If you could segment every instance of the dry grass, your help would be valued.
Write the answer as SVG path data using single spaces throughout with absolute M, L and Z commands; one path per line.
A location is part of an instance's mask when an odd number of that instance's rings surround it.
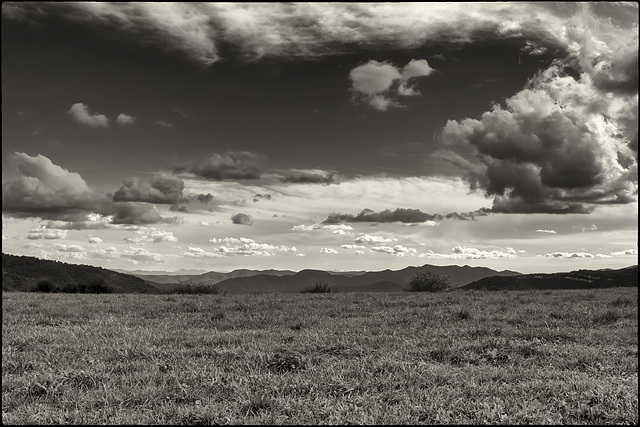
M 638 333 L 637 287 L 587 291 L 453 292 L 439 294 L 393 293 L 261 294 L 239 295 L 106 295 L 3 293 L 2 368 L 3 424 L 437 424 L 477 423 L 482 424 L 638 424 Z

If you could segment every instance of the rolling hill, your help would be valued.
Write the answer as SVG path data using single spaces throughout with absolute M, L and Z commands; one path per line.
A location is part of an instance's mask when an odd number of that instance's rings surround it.
M 530 290 L 553 289 L 579 289 L 621 287 L 638 287 L 638 265 L 622 268 L 623 269 L 579 270 L 563 273 L 531 274 L 525 274 L 514 276 L 495 276 L 485 277 L 461 287 L 464 290 Z
M 158 289 L 145 281 L 137 277 L 94 266 L 72 264 L 51 260 L 47 260 L 26 256 L 18 256 L 2 253 L 2 291 L 29 291 L 40 281 L 45 279 L 57 286 L 88 284 L 98 282 L 103 284 L 114 293 L 157 293 Z
M 506 270 L 500 272 L 484 267 L 456 266 L 435 266 L 426 264 L 418 267 L 409 267 L 399 270 L 386 270 L 374 272 L 364 272 L 360 274 L 331 272 L 307 269 L 291 275 L 279 276 L 264 274 L 258 274 L 248 277 L 240 277 L 227 279 L 217 283 L 219 288 L 230 293 L 271 292 L 300 292 L 319 283 L 328 284 L 334 291 L 343 292 L 392 292 L 404 290 L 411 277 L 418 272 L 434 272 L 448 277 L 454 287 L 458 287 L 488 276 L 513 276 L 521 273 Z

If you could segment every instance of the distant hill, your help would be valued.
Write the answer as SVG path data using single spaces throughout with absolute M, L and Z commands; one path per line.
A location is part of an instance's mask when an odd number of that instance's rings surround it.
M 277 276 L 266 274 L 258 274 L 253 276 L 232 278 L 218 282 L 217 286 L 222 290 L 231 293 L 270 292 L 299 292 L 316 284 L 321 283 L 329 285 L 332 290 L 340 292 L 392 292 L 404 290 L 412 276 L 419 272 L 433 272 L 448 277 L 453 287 L 458 287 L 488 276 L 513 276 L 521 273 L 506 270 L 500 272 L 484 267 L 456 266 L 435 266 L 426 264 L 418 267 L 409 267 L 399 270 L 387 270 L 357 274 L 349 271 L 345 274 L 307 269 L 291 275 Z
M 620 269 L 583 270 L 561 273 L 535 274 L 524 274 L 516 276 L 495 276 L 485 277 L 461 287 L 464 290 L 527 290 L 550 289 L 579 289 L 621 287 L 638 287 L 638 265 Z
M 240 269 L 225 273 L 216 272 L 212 271 L 198 274 L 173 274 L 165 272 L 164 274 L 146 274 L 136 271 L 127 273 L 148 281 L 152 281 L 159 284 L 192 283 L 199 283 L 216 284 L 226 279 L 242 277 L 250 277 L 261 274 L 276 276 L 294 275 L 295 271 L 283 270 L 257 270 Z
M 92 283 L 97 281 L 102 283 L 114 293 L 155 293 L 159 292 L 154 286 L 137 277 L 94 266 L 72 264 L 51 260 L 47 260 L 26 256 L 18 256 L 2 253 L 2 291 L 29 291 L 40 281 L 45 279 L 57 286 L 75 285 Z

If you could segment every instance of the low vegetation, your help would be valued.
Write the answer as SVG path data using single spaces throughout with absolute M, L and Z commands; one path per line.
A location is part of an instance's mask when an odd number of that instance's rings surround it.
M 331 293 L 332 291 L 331 287 L 328 284 L 324 283 L 316 283 L 314 286 L 303 290 L 302 293 Z
M 407 290 L 411 292 L 440 292 L 445 291 L 451 288 L 450 280 L 446 277 L 440 274 L 432 272 L 418 272 L 410 279 Z
M 2 424 L 608 424 L 638 424 L 638 288 L 603 289 L 542 291 L 454 291 L 438 293 L 302 293 L 276 294 L 87 294 L 3 292 L 2 363 Z

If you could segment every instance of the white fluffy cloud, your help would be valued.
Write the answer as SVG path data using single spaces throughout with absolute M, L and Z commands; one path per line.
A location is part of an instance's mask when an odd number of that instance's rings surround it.
M 432 74 L 435 70 L 431 68 L 425 59 L 411 61 L 401 69 L 388 62 L 380 62 L 372 60 L 351 70 L 349 76 L 352 83 L 352 92 L 356 95 L 353 101 L 368 103 L 371 107 L 380 111 L 385 111 L 392 107 L 403 107 L 397 100 L 397 96 L 417 96 L 421 95 L 419 91 L 409 84 L 409 80 L 418 77 L 424 77 Z
M 93 127 L 109 127 L 109 120 L 105 115 L 96 113 L 90 113 L 88 106 L 82 103 L 74 103 L 68 111 L 74 119 L 80 123 Z
M 418 255 L 420 257 L 438 259 L 479 259 L 502 258 L 516 258 L 518 253 L 512 248 L 508 248 L 504 251 L 495 250 L 487 251 L 461 246 L 457 246 L 452 249 L 450 254 L 433 253 L 430 249 L 427 253 L 422 253 Z
M 136 120 L 136 118 L 132 116 L 122 113 L 121 113 L 117 116 L 116 121 L 116 123 L 121 126 L 126 126 L 135 124 Z
M 32 229 L 26 239 L 36 240 L 43 239 L 65 239 L 67 235 L 67 230 L 53 229 L 49 229 L 44 226 L 34 229 Z
M 375 246 L 370 248 L 370 251 L 377 252 L 381 252 L 398 256 L 403 256 L 407 253 L 416 253 L 416 250 L 412 248 L 408 248 L 402 245 L 396 245 L 392 247 L 388 246 Z
M 355 243 L 366 243 L 364 244 L 373 243 L 386 243 L 398 240 L 395 238 L 390 238 L 378 235 L 361 235 L 355 239 Z
M 539 233 L 554 234 L 558 233 L 555 230 L 539 229 L 534 232 Z
M 339 253 L 334 249 L 330 248 L 321 248 L 320 251 L 320 253 L 327 254 L 335 254 Z

